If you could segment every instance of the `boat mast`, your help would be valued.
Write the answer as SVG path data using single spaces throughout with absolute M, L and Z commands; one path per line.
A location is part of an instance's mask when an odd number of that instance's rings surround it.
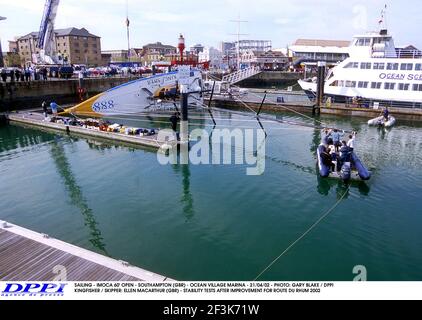
M 129 15 L 129 11 L 128 0 L 126 0 L 126 21 L 127 33 L 127 37 L 128 55 L 128 60 L 129 64 L 131 62 L 130 45 L 130 33 L 129 26 L 130 28 L 130 23 L 128 15 Z
M 230 34 L 232 35 L 236 35 L 237 37 L 237 70 L 240 70 L 241 65 L 240 54 L 240 37 L 242 36 L 246 36 L 249 34 L 242 34 L 240 33 L 241 27 L 241 23 L 248 23 L 249 21 L 244 20 L 240 20 L 240 13 L 237 20 L 230 20 L 230 22 L 237 23 L 237 34 Z

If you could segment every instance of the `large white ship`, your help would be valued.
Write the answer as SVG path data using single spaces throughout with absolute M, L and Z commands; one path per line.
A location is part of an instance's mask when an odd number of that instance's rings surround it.
M 420 51 L 414 50 L 401 51 L 396 49 L 392 36 L 388 34 L 386 29 L 379 32 L 375 32 L 364 35 L 355 36 L 349 49 L 349 57 L 338 65 L 328 71 L 325 81 L 325 97 L 331 97 L 333 102 L 348 102 L 355 98 L 359 98 L 364 101 L 370 106 L 380 105 L 385 106 L 397 106 L 422 108 L 422 55 Z M 315 98 L 317 89 L 316 78 L 308 80 L 300 80 L 299 83 L 302 88 L 311 99 Z

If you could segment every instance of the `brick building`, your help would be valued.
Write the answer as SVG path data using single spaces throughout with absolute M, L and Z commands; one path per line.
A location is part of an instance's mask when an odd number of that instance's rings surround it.
M 55 48 L 57 57 L 62 61 L 66 58 L 69 64 L 83 64 L 91 66 L 96 66 L 100 65 L 102 61 L 101 56 L 101 38 L 90 33 L 84 28 L 80 29 L 74 28 L 69 28 L 65 29 L 59 29 L 55 30 Z M 40 52 L 36 45 L 38 38 L 38 32 L 33 32 L 15 40 L 17 44 L 17 49 L 22 61 L 27 62 L 32 61 L 32 55 Z

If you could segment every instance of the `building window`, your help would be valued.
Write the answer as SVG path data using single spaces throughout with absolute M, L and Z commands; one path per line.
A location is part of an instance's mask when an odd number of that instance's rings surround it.
M 76 53 L 80 53 L 80 50 L 76 49 L 73 51 Z
M 390 83 L 386 82 L 384 85 L 384 89 L 387 90 L 394 90 L 395 88 L 395 83 Z
M 402 63 L 400 67 L 401 70 L 413 70 L 413 64 L 409 63 Z
M 363 62 L 362 64 L 361 62 L 360 69 L 371 69 L 371 63 Z
M 399 64 L 397 63 L 387 63 L 387 70 L 398 70 L 399 66 Z
M 416 64 L 415 67 L 416 72 L 417 71 L 421 71 L 422 69 L 422 64 Z
M 399 83 L 398 90 L 406 91 L 409 90 L 410 84 L 406 83 Z
M 66 43 L 63 43 L 63 46 L 66 47 Z
M 76 36 L 73 37 L 74 40 L 78 40 L 78 37 Z
M 88 43 L 84 43 L 84 47 L 87 48 L 89 46 Z
M 93 53 L 96 54 L 99 52 L 95 50 L 94 49 Z
M 380 70 L 384 70 L 385 68 L 385 63 L 374 63 L 374 65 L 373 69 Z
M 382 83 L 380 82 L 372 82 L 371 84 L 371 88 L 374 89 L 381 89 L 381 87 Z
M 87 37 L 83 37 L 83 40 L 88 40 L 88 38 Z
M 92 48 L 97 48 L 97 44 L 96 43 L 92 45 L 94 47 Z
M 413 87 L 413 91 L 422 91 L 422 84 L 414 84 Z
M 369 82 L 367 82 L 359 81 L 358 84 L 358 88 L 368 88 Z
M 74 45 L 75 47 L 79 47 L 79 42 L 75 42 Z

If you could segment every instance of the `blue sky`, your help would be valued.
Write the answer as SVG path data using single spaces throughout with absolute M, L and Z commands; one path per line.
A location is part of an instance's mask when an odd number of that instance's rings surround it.
M 422 48 L 420 32 L 422 25 L 422 2 L 418 0 L 373 0 L 367 1 L 341 0 L 181 0 L 128 0 L 131 25 L 131 47 L 137 47 L 155 41 L 176 45 L 179 33 L 183 33 L 189 46 L 198 42 L 208 46 L 217 46 L 219 41 L 230 41 L 236 38 L 229 34 L 237 32 L 237 25 L 228 21 L 238 18 L 239 13 L 242 20 L 249 20 L 247 24 L 242 24 L 242 33 L 250 34 L 246 38 L 272 40 L 275 48 L 285 47 L 298 38 L 312 38 L 350 40 L 353 35 L 368 30 L 375 30 L 383 7 L 388 4 L 387 24 L 398 45 L 410 43 Z M 61 0 L 56 23 L 56 28 L 74 27 L 86 27 L 90 32 L 102 37 L 102 49 L 122 49 L 127 47 L 125 23 L 126 9 L 126 0 Z M 0 0 L 0 15 L 9 18 L 5 21 L 0 21 L 0 37 L 2 41 L 3 49 L 7 49 L 7 40 L 38 30 L 42 15 L 45 0 Z

